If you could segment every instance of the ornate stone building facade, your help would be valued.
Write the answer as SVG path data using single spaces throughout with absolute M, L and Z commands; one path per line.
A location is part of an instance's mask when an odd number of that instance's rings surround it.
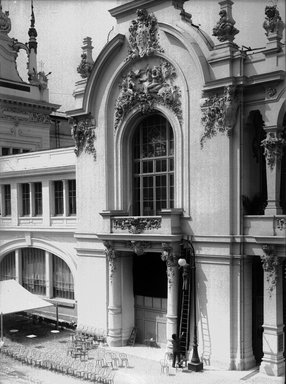
M 213 25 L 211 37 L 200 26 L 200 20 L 192 20 L 192 2 L 181 0 L 138 0 L 125 3 L 109 10 L 117 24 L 112 37 L 96 57 L 92 56 L 92 40 L 85 37 L 77 71 L 81 77 L 74 91 L 75 109 L 68 111 L 75 145 L 74 167 L 77 199 L 76 223 L 67 215 L 51 217 L 49 208 L 46 216 L 50 227 L 49 238 L 65 243 L 65 251 L 58 255 L 66 261 L 76 280 L 77 323 L 105 331 L 109 345 L 125 346 L 133 329 L 137 328 L 137 341 L 141 343 L 153 339 L 163 348 L 169 348 L 172 334 L 182 330 L 182 265 L 191 264 L 196 274 L 195 297 L 193 287 L 187 301 L 190 312 L 185 343 L 188 355 L 192 353 L 194 339 L 198 336 L 198 354 L 203 363 L 230 369 L 246 370 L 259 364 L 261 372 L 271 376 L 284 375 L 284 325 L 286 321 L 286 286 L 283 276 L 285 252 L 286 210 L 286 170 L 285 47 L 283 43 L 285 4 L 264 6 L 255 1 L 255 7 L 266 17 L 261 19 L 261 35 L 265 46 L 236 45 L 236 37 L 249 26 L 250 18 L 240 25 L 234 20 L 245 12 L 246 2 L 226 0 L 217 1 L 217 14 L 209 17 Z M 201 15 L 208 13 L 208 2 L 200 1 Z M 28 228 L 39 228 L 36 222 L 23 226 L 23 233 L 29 233 Z M 42 248 L 57 255 L 55 250 Z M 32 236 L 23 236 L 27 242 Z M 0 254 L 6 255 L 5 246 Z M 186 251 L 186 243 L 192 251 Z

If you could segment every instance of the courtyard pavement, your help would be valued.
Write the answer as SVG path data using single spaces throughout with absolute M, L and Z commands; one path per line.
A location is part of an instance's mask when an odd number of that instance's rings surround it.
M 258 369 L 254 369 L 247 371 L 223 371 L 210 366 L 205 365 L 203 372 L 192 372 L 185 369 L 177 369 L 171 368 L 168 374 L 161 372 L 160 361 L 164 356 L 164 350 L 159 348 L 154 348 L 135 344 L 134 348 L 130 346 L 113 348 L 107 347 L 117 352 L 125 352 L 128 356 L 130 367 L 117 369 L 114 381 L 115 384 L 224 384 L 270 384 L 275 383 L 284 384 L 284 377 L 274 378 L 259 373 Z M 23 364 L 1 353 L 0 354 L 0 384 L 52 384 L 76 384 L 83 383 L 85 380 L 78 379 L 59 373 L 53 372 Z M 10 319 L 9 324 L 6 323 L 4 340 L 9 343 L 14 341 L 19 342 L 28 343 L 34 348 L 48 349 L 56 346 L 57 349 L 63 351 L 63 357 L 66 353 L 66 343 L 70 338 L 72 331 L 65 330 L 61 330 L 59 334 L 54 335 L 50 333 L 51 325 L 35 325 L 25 319 L 22 324 L 18 318 L 18 328 L 21 328 L 22 332 L 18 332 L 17 336 L 13 335 L 13 340 L 9 340 L 10 335 L 8 330 L 15 327 L 15 323 L 13 324 Z M 40 336 L 31 340 L 27 340 L 25 332 L 32 332 Z M 41 337 L 40 332 L 43 333 Z

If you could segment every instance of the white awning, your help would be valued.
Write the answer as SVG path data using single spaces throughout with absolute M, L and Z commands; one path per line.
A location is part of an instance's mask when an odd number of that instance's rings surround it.
M 31 293 L 14 280 L 5 280 L 0 282 L 0 313 L 5 314 L 13 313 L 17 312 L 30 310 L 54 305 L 47 301 L 46 301 Z

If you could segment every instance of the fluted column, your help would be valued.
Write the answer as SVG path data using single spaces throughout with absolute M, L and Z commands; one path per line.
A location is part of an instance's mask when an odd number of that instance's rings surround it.
M 284 362 L 283 353 L 284 349 L 283 316 L 283 301 L 282 278 L 282 266 L 279 262 L 278 258 L 275 254 L 275 247 L 272 245 L 265 245 L 262 247 L 264 253 L 261 257 L 264 273 L 264 299 L 263 350 L 264 353 L 260 367 L 260 371 L 268 375 L 279 376 L 284 373 Z
M 166 314 L 167 322 L 166 332 L 167 336 L 167 349 L 172 347 L 171 339 L 172 341 L 172 334 L 177 333 L 177 323 L 178 301 L 178 254 L 177 249 L 174 250 L 169 243 L 162 243 L 162 251 L 161 260 L 166 261 L 168 286 L 167 307 L 167 316 Z
M 281 133 L 277 130 L 276 126 L 272 128 L 267 128 L 267 137 L 260 143 L 264 148 L 264 154 L 266 161 L 267 192 L 267 205 L 265 209 L 265 215 L 273 215 L 282 214 L 282 210 L 280 206 L 280 195 L 281 173 L 281 160 L 283 152 L 283 148 L 285 144 L 285 140 L 281 137 Z
M 119 255 L 114 250 L 112 242 L 108 241 L 104 242 L 106 256 L 108 261 L 109 266 L 108 270 L 109 274 L 109 285 L 108 318 L 108 324 L 107 341 L 110 346 L 122 346 L 122 310 L 121 287 L 121 263 Z

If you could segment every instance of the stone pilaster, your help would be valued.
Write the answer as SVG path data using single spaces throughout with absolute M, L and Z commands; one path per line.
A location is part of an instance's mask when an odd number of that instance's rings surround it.
M 279 262 L 278 258 L 275 254 L 275 247 L 270 245 L 265 245 L 262 247 L 265 254 L 261 256 L 264 272 L 264 299 L 263 350 L 264 355 L 261 362 L 260 371 L 272 376 L 279 376 L 283 374 L 285 369 L 284 364 L 283 352 L 284 350 L 283 315 L 283 300 L 282 277 L 282 266 Z
M 167 342 L 167 347 L 168 349 L 172 347 L 172 343 L 171 342 L 172 338 L 172 334 L 177 333 L 177 322 L 178 300 L 178 260 L 176 253 L 178 254 L 177 250 L 174 251 L 173 247 L 168 243 L 162 243 L 162 251 L 161 260 L 166 261 L 167 273 L 168 284 L 167 309 L 167 316 L 166 314 L 167 322 L 166 326 Z
M 119 255 L 115 251 L 113 247 L 112 242 L 106 241 L 104 243 L 106 256 L 109 264 L 109 289 L 108 312 L 108 326 L 107 341 L 110 346 L 122 346 L 122 310 L 121 287 L 121 263 Z

